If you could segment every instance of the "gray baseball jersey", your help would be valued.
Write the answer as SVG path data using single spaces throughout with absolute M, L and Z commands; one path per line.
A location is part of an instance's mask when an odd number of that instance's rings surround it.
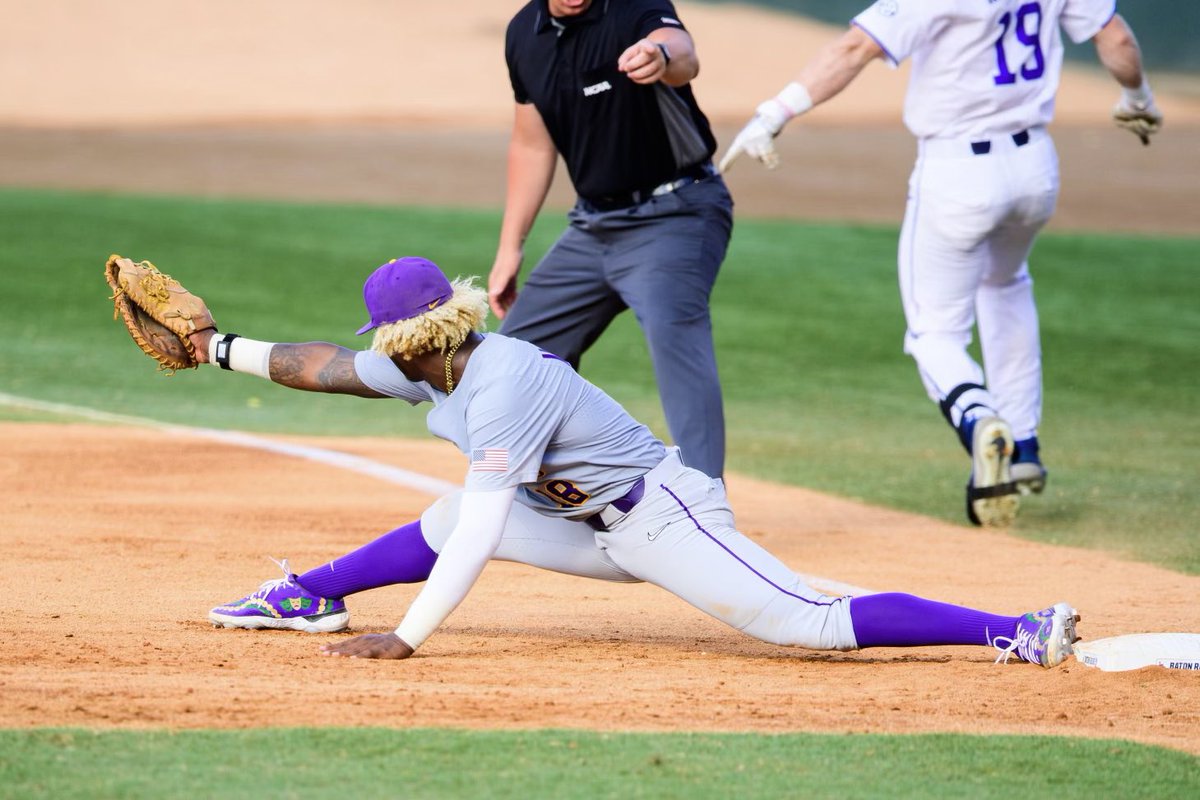
M 518 486 L 518 499 L 542 513 L 577 519 L 590 516 L 625 494 L 636 480 L 665 458 L 666 446 L 611 398 L 577 374 L 568 363 L 525 342 L 492 333 L 480 344 L 450 396 L 424 381 L 411 382 L 389 358 L 369 350 L 356 353 L 355 368 L 361 381 L 379 393 L 403 399 L 414 405 L 427 400 L 435 405 L 426 418 L 431 434 L 454 443 L 469 459 L 465 490 L 488 491 Z

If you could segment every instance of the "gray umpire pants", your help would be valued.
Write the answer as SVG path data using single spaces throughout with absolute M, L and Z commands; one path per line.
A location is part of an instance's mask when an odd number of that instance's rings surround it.
M 581 199 L 569 214 L 570 225 L 529 275 L 500 329 L 502 334 L 525 340 L 578 366 L 583 354 L 621 311 L 631 308 L 646 338 L 669 431 L 686 464 L 713 477 L 722 477 L 725 457 L 725 430 L 722 398 L 712 336 L 709 299 L 731 235 L 733 202 L 722 179 L 716 175 L 631 207 L 601 212 Z

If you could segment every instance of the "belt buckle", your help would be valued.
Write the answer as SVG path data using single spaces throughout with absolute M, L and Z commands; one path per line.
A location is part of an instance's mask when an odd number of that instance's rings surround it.
M 685 185 L 689 180 L 685 178 L 664 183 L 655 188 L 651 193 L 652 196 L 659 196 L 671 193 Z

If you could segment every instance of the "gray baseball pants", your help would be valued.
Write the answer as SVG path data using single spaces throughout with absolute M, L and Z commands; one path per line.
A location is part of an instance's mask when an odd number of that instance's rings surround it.
M 581 199 L 568 215 L 570 225 L 527 278 L 499 333 L 527 341 L 578 366 L 582 355 L 620 312 L 632 309 L 646 339 L 670 435 L 688 465 L 716 478 L 724 474 L 725 432 L 722 397 L 713 343 L 709 299 L 732 232 L 732 200 L 722 179 L 716 175 L 628 208 L 600 212 Z

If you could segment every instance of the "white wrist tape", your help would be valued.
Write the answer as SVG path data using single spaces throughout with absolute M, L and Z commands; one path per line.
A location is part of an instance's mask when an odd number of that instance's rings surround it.
M 1133 89 L 1127 88 L 1123 88 L 1123 96 L 1125 104 L 1133 108 L 1143 109 L 1149 106 L 1153 101 L 1153 97 L 1145 77 L 1143 77 L 1142 84 L 1138 87 Z
M 798 82 L 791 82 L 774 98 L 790 111 L 792 117 L 805 113 L 813 107 L 813 102 L 806 87 Z
M 209 344 L 209 363 L 224 369 L 257 375 L 263 378 L 270 379 L 269 369 L 270 353 L 274 343 L 251 340 L 235 334 L 218 334 L 211 338 Z
M 812 108 L 813 104 L 807 89 L 803 85 L 792 81 L 779 94 L 759 105 L 755 110 L 772 134 L 777 134 L 790 119 L 803 113 Z

